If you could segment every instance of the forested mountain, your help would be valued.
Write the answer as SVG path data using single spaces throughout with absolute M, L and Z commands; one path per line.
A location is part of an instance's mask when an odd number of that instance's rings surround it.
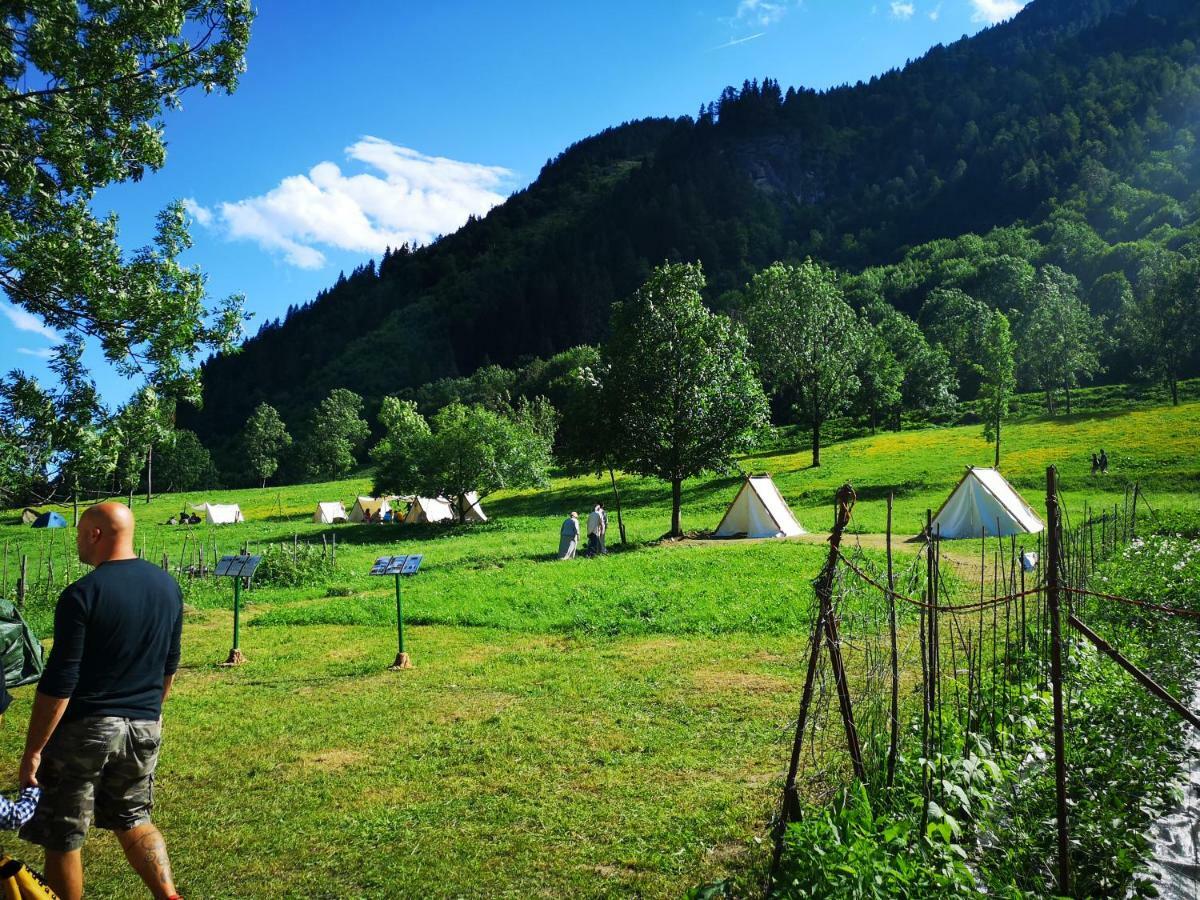
M 663 259 L 702 261 L 713 306 L 730 308 L 753 273 L 774 261 L 817 257 L 848 272 L 849 295 L 860 306 L 879 296 L 915 316 L 934 287 L 956 287 L 1001 309 L 1020 308 L 1020 288 L 1037 264 L 1052 263 L 1075 275 L 1094 312 L 1110 316 L 1148 270 L 1200 239 L 1200 168 L 1195 133 L 1200 120 L 1200 5 L 1193 0 L 1035 0 L 1013 19 L 864 83 L 820 92 L 752 80 L 702 107 L 696 117 L 629 122 L 577 143 L 547 164 L 532 184 L 489 213 L 427 247 L 393 249 L 258 331 L 239 354 L 215 358 L 204 366 L 205 407 L 181 410 L 180 423 L 218 447 L 238 431 L 259 401 L 273 403 L 293 427 L 333 387 L 350 387 L 374 406 L 382 396 L 491 363 L 506 365 L 604 337 L 610 303 L 631 293 Z M 1118 349 L 1108 351 L 1109 377 L 1127 376 L 1133 364 Z

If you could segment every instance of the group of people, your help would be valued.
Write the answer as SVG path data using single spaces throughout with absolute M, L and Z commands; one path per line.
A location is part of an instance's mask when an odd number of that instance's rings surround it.
M 603 504 L 597 503 L 594 508 L 588 515 L 586 522 L 586 545 L 583 556 L 591 557 L 607 553 L 606 545 L 607 517 Z M 571 559 L 576 557 L 581 533 L 581 525 L 578 512 L 572 511 L 562 524 L 560 530 L 560 540 L 558 554 L 559 559 Z
M 1099 454 L 1093 453 L 1091 456 L 1091 473 L 1093 476 L 1097 474 L 1107 474 L 1108 470 L 1109 460 L 1105 451 L 1102 447 Z
M 178 525 L 191 525 L 200 524 L 202 520 L 199 515 L 193 513 L 189 514 L 186 509 L 180 512 L 178 516 L 172 516 L 167 520 L 166 524 L 171 526 Z

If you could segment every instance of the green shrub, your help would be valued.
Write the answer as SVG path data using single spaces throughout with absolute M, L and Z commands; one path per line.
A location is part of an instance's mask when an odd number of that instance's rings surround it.
M 261 563 L 254 576 L 254 582 L 259 585 L 268 586 L 295 587 L 322 583 L 337 573 L 329 554 L 322 548 L 307 544 L 274 544 L 266 546 Z

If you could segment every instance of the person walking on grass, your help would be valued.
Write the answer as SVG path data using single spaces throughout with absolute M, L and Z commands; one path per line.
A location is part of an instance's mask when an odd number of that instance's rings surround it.
M 608 522 L 606 511 L 602 503 L 598 503 L 596 509 L 600 516 L 600 527 L 598 532 L 599 544 L 599 552 L 602 556 L 607 553 L 606 545 L 607 523 Z
M 603 539 L 605 528 L 605 518 L 602 506 L 598 503 L 589 515 L 587 521 L 587 556 L 594 557 L 604 552 Z
M 79 900 L 83 893 L 82 848 L 94 813 L 96 826 L 113 831 L 130 864 L 157 900 L 178 898 L 164 839 L 151 820 L 154 775 L 160 748 L 162 704 L 169 694 L 179 661 L 183 595 L 174 579 L 160 568 L 138 558 L 133 549 L 134 517 L 124 504 L 104 503 L 89 508 L 79 517 L 76 539 L 79 560 L 95 569 L 63 590 L 56 607 L 53 646 L 35 697 L 20 770 L 20 787 L 41 787 L 42 795 L 31 820 L 21 829 L 20 837 L 45 848 L 45 878 L 63 900 Z
M 558 553 L 558 559 L 563 560 L 575 558 L 580 532 L 580 527 L 578 517 L 578 513 L 573 511 L 563 523 L 560 529 L 560 541 Z
M 1103 447 L 1100 452 L 1099 461 L 1099 465 L 1101 474 L 1107 474 L 1108 470 L 1108 464 L 1109 462 L 1108 457 Z

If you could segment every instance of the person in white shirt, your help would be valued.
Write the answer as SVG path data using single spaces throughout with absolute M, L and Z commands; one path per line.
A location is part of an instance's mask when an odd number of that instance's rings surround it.
M 603 529 L 603 518 L 600 505 L 598 503 L 589 514 L 587 521 L 587 549 L 586 554 L 590 557 L 601 553 L 601 536 Z

